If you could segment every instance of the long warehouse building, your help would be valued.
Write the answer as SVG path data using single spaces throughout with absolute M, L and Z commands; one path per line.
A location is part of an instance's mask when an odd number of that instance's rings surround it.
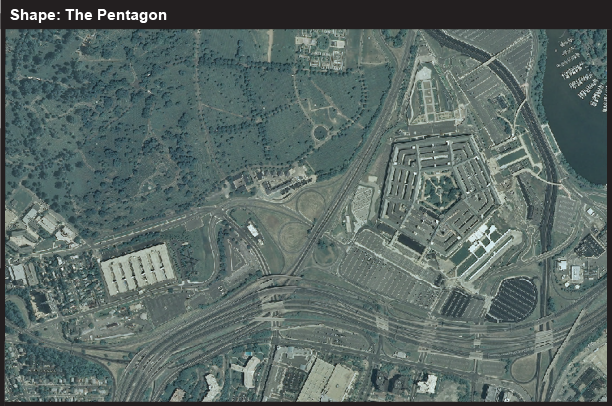
M 176 278 L 175 276 L 169 256 L 167 248 L 165 244 L 161 244 L 101 262 L 101 266 L 109 293 L 112 296 L 121 293 L 142 288 L 156 283 Z

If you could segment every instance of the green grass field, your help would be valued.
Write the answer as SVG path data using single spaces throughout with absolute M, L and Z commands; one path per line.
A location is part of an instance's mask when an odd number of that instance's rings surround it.
M 98 30 L 94 31 L 38 30 L 9 30 L 6 36 L 7 47 L 11 49 L 6 62 L 6 124 L 5 157 L 10 169 L 6 180 L 7 192 L 14 190 L 20 181 L 71 223 L 87 239 L 97 239 L 131 227 L 187 211 L 190 207 L 207 205 L 207 197 L 221 188 L 225 179 L 249 166 L 264 165 L 289 165 L 305 157 L 318 175 L 332 177 L 344 171 L 369 133 L 374 118 L 390 85 L 390 68 L 386 65 L 370 65 L 339 74 L 295 74 L 295 30 L 274 30 L 271 63 L 267 62 L 268 30 Z M 316 150 L 311 135 L 313 125 L 297 103 L 294 87 L 294 74 L 301 97 L 310 98 L 313 104 L 328 104 L 322 92 L 330 98 L 335 108 L 315 114 L 317 121 L 340 132 Z M 356 64 L 359 30 L 349 32 L 349 65 Z
M 464 243 L 462 247 L 450 258 L 451 261 L 457 265 L 467 258 L 470 255 L 469 248 L 472 245 L 468 242 L 469 243 Z
M 519 150 L 511 153 L 499 159 L 498 158 L 498 162 L 499 166 L 507 164 L 514 161 L 527 155 L 527 154 L 523 148 Z
M 15 192 L 12 197 L 14 204 L 14 208 L 17 216 L 20 216 L 24 210 L 28 207 L 28 205 L 32 203 L 32 197 L 27 191 L 22 188 L 18 188 Z
M 253 214 L 252 213 L 251 218 L 256 228 L 261 232 L 264 239 L 264 245 L 259 247 L 268 264 L 270 272 L 273 274 L 281 274 L 285 264 L 284 257 L 280 249 L 276 244 L 270 233 L 264 226 L 262 222 L 257 215 Z
M 457 269 L 457 276 L 459 276 L 468 269 L 471 265 L 475 263 L 478 259 L 477 257 L 471 254 L 470 254 L 465 262 L 462 263 Z

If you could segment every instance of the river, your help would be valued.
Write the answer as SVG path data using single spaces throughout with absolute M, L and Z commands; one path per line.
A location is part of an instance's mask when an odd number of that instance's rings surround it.
M 563 68 L 557 68 L 556 64 L 561 62 L 567 57 L 562 56 L 562 51 L 571 45 L 561 48 L 559 44 L 561 38 L 565 40 L 570 37 L 566 30 L 546 30 L 549 41 L 547 52 L 547 61 L 544 79 L 544 86 L 543 103 L 550 127 L 561 150 L 567 161 L 577 173 L 591 182 L 598 184 L 607 184 L 607 113 L 602 113 L 602 98 L 596 108 L 589 104 L 595 89 L 582 100 L 576 94 L 587 86 L 584 84 L 577 89 L 571 89 L 568 83 L 589 72 L 586 68 L 567 79 L 562 78 L 561 73 L 585 59 L 580 57 Z

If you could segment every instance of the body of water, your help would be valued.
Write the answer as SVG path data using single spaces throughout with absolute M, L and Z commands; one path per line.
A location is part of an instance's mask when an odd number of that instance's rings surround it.
M 590 105 L 591 97 L 596 88 L 582 100 L 577 95 L 592 79 L 576 89 L 570 88 L 568 83 L 589 72 L 586 67 L 566 80 L 561 76 L 562 72 L 584 60 L 582 56 L 561 69 L 555 65 L 568 58 L 561 53 L 571 45 L 560 48 L 559 41 L 569 39 L 569 33 L 565 30 L 547 30 L 548 39 L 547 62 L 544 80 L 544 88 L 543 103 L 550 127 L 553 132 L 558 145 L 567 161 L 577 173 L 593 183 L 602 184 L 607 184 L 607 113 L 602 112 L 603 101 L 601 97 L 597 108 Z

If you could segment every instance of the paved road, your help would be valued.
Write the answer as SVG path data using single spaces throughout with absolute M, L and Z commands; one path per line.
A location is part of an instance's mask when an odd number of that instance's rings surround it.
M 379 116 L 364 146 L 347 171 L 342 185 L 340 189 L 310 233 L 305 247 L 300 254 L 292 269 L 287 274 L 293 275 L 299 272 L 326 228 L 341 208 L 348 197 L 352 195 L 369 163 L 383 135 L 389 127 L 389 118 L 391 117 L 399 89 L 404 78 L 403 73 L 410 58 L 410 47 L 412 39 L 406 46 L 400 65 L 395 68 L 395 74 L 393 78 L 391 86 L 387 94 Z
M 364 330 L 377 331 L 376 312 L 361 310 L 344 301 L 343 295 L 333 295 L 321 290 L 288 286 L 278 286 L 258 291 L 247 292 L 228 303 L 222 303 L 217 309 L 205 314 L 182 327 L 163 335 L 156 343 L 137 355 L 128 366 L 119 385 L 116 400 L 129 401 L 138 401 L 153 381 L 162 371 L 175 366 L 168 360 L 172 353 L 194 345 L 194 340 L 199 340 L 204 331 L 207 336 L 223 329 L 229 329 L 225 336 L 204 338 L 213 342 L 234 342 L 235 337 L 246 336 L 255 332 L 269 330 L 269 324 L 263 323 L 252 325 L 251 320 L 263 311 L 253 300 L 264 293 L 271 296 L 281 296 L 293 291 L 298 294 L 314 294 L 324 302 L 312 302 L 306 299 L 294 299 L 285 302 L 286 313 L 301 311 L 300 322 L 306 324 L 319 324 L 321 315 L 335 318 L 337 324 L 344 329 L 362 334 Z M 436 326 L 434 334 L 436 342 L 428 346 L 430 350 L 453 355 L 468 356 L 473 339 L 468 333 L 473 326 L 459 323 L 452 323 L 448 325 Z M 511 350 L 522 351 L 526 355 L 533 353 L 533 334 L 531 328 L 535 322 L 519 323 L 513 328 L 513 332 L 521 331 L 521 335 L 515 335 L 512 339 L 495 338 L 499 331 L 481 333 L 482 341 L 487 339 L 498 340 L 494 349 L 483 350 L 485 357 L 500 350 L 497 348 L 516 344 Z M 421 343 L 423 334 L 432 329 L 426 320 L 405 320 L 389 317 L 390 332 L 381 335 L 393 336 L 397 340 L 417 344 Z M 592 314 L 589 322 L 581 326 L 581 331 L 585 334 L 591 331 L 597 324 L 606 321 L 607 309 L 603 307 Z M 567 328 L 558 330 L 553 341 L 557 346 L 564 340 Z M 373 360 L 377 357 L 382 360 L 382 355 L 368 353 L 368 359 Z M 189 361 L 186 365 L 199 363 L 202 356 Z M 584 299 L 584 306 L 594 298 L 590 296 Z M 598 292 L 604 295 L 607 291 L 604 285 Z M 207 344 L 207 359 L 212 356 Z M 355 350 L 342 347 L 342 351 L 350 352 Z M 303 314 L 311 314 L 312 318 L 305 318 Z M 333 304 L 332 300 L 334 296 L 339 303 Z M 463 340 L 457 337 L 464 334 Z
M 558 188 L 554 183 L 558 182 L 557 170 L 553 159 L 553 155 L 542 131 L 540 124 L 529 103 L 526 103 L 520 111 L 532 135 L 543 162 L 548 182 L 545 193 L 544 207 L 540 229 L 540 236 L 542 251 L 546 252 L 552 248 L 552 230 L 555 206 Z M 482 63 L 489 62 L 492 56 L 487 52 L 448 35 L 441 30 L 427 30 L 425 31 L 443 46 L 459 51 Z M 498 60 L 488 63 L 489 68 L 501 79 L 511 92 L 518 105 L 524 101 L 526 97 L 514 75 Z M 548 287 L 550 276 L 551 260 L 547 259 L 544 263 L 542 281 L 540 292 L 540 315 L 545 317 L 547 310 Z M 541 355 L 537 356 L 537 372 L 538 384 L 536 388 L 536 399 L 541 401 L 541 373 L 540 369 Z M 539 330 L 545 329 L 542 324 Z M 549 351 L 549 359 L 551 354 Z
M 160 394 L 164 387 L 181 368 L 213 357 L 246 340 L 255 332 L 269 330 L 269 324 L 251 320 L 262 313 L 258 298 L 265 293 L 277 297 L 283 297 L 294 292 L 295 287 L 279 280 L 279 286 L 258 290 L 261 280 L 241 289 L 231 297 L 204 311 L 194 311 L 153 340 L 130 361 L 117 387 L 114 399 L 123 401 L 134 400 L 139 401 L 155 379 L 165 374 L 154 390 L 153 397 Z M 409 43 L 398 67 L 379 117 L 365 145 L 347 172 L 341 188 L 324 214 L 314 227 L 307 243 L 289 275 L 299 272 L 323 232 L 353 192 L 387 127 L 402 79 L 402 73 L 409 58 Z M 424 333 L 433 338 L 430 348 L 442 353 L 466 356 L 474 340 L 469 333 L 473 326 L 454 322 L 440 323 L 432 328 L 429 321 L 415 318 L 409 320 L 386 316 L 389 320 L 389 337 L 412 343 L 421 343 Z M 321 297 L 339 302 L 344 306 L 332 306 L 295 300 L 285 301 L 285 309 L 313 314 L 313 320 L 304 319 L 305 324 L 313 323 L 317 315 L 325 314 L 335 318 L 345 329 L 363 333 L 363 329 L 376 330 L 376 312 L 356 308 L 350 304 L 349 298 L 312 288 L 306 289 L 300 288 L 300 292 L 310 291 Z M 512 349 L 525 350 L 533 345 L 533 321 L 512 326 L 487 326 L 481 337 L 502 346 L 516 344 Z M 136 228 L 120 236 L 93 243 L 98 248 L 131 238 L 134 234 L 175 226 L 208 212 L 221 210 L 247 204 L 239 198 L 218 206 L 201 208 L 190 213 Z M 548 180 L 556 182 L 556 172 L 552 158 L 547 159 L 548 147 L 530 107 L 527 103 L 521 111 L 533 134 L 544 161 Z M 548 185 L 546 195 L 545 212 L 540 229 L 542 248 L 548 249 L 557 187 Z M 194 346 L 194 342 L 207 344 L 207 354 L 194 358 L 177 368 L 172 353 Z M 432 31 L 432 36 L 465 52 L 471 52 L 477 60 L 483 62 L 491 58 L 484 51 L 470 48 L 459 41 L 451 42 L 443 32 Z M 498 60 L 488 64 L 495 71 L 518 99 L 523 96 L 513 77 Z M 367 356 L 369 360 L 387 360 L 387 356 L 380 353 L 380 343 L 375 353 L 331 346 L 321 346 L 327 350 Z M 605 319 L 606 313 L 600 310 L 592 315 L 582 327 L 578 336 L 586 335 Z M 519 330 L 521 334 L 510 339 L 499 335 L 510 328 L 515 332 Z M 477 375 L 453 370 L 449 372 L 474 380 Z M 559 329 L 555 334 L 554 343 L 564 340 L 564 329 Z M 545 308 L 541 310 L 541 324 L 550 320 Z M 599 284 L 598 295 L 607 292 L 606 286 Z M 275 333 L 274 339 L 282 344 L 283 340 Z M 400 363 L 404 362 L 394 358 L 388 362 Z M 486 350 L 484 355 L 494 354 L 492 350 Z M 464 335 L 465 339 L 459 340 L 457 335 Z M 548 266 L 544 272 L 547 280 Z M 426 366 L 435 371 L 436 367 Z M 315 346 L 310 341 L 308 347 Z

